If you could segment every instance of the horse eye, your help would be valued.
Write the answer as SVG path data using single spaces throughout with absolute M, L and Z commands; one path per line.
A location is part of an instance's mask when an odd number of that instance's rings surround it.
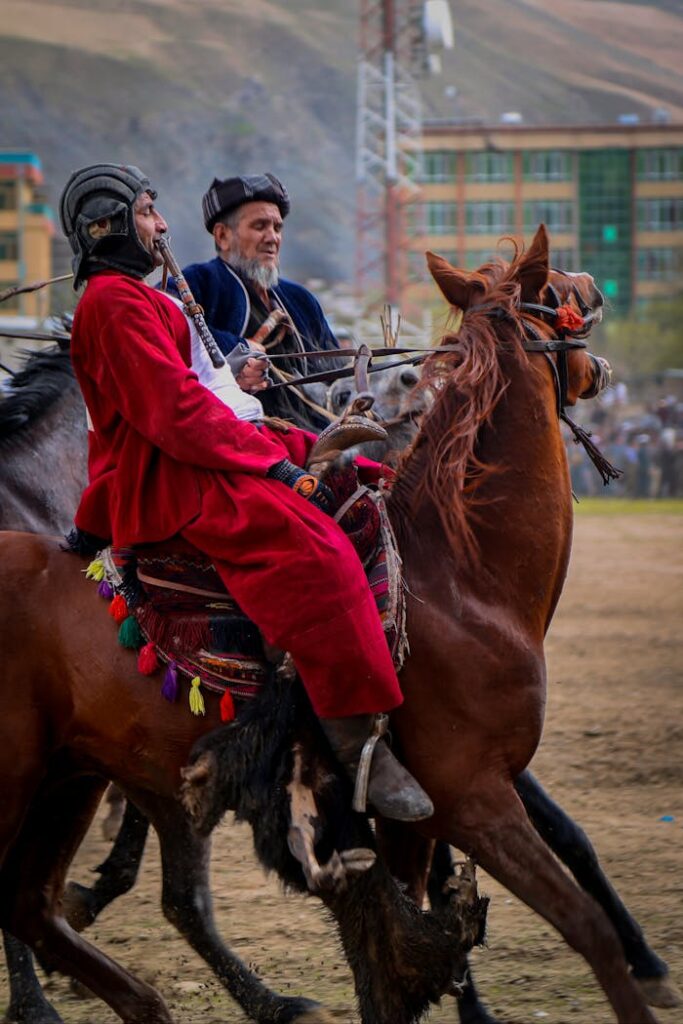
M 412 370 L 405 370 L 401 372 L 400 379 L 401 383 L 406 387 L 411 387 L 417 384 L 419 378 L 416 372 Z
M 345 407 L 348 403 L 351 397 L 351 390 L 344 390 L 339 392 L 336 397 L 336 404 L 340 407 Z

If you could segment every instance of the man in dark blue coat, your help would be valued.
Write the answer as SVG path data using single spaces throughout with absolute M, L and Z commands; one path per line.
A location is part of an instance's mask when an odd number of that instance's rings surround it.
M 273 174 L 215 179 L 202 200 L 204 224 L 214 238 L 217 255 L 213 260 L 188 266 L 184 272 L 195 299 L 203 307 L 206 320 L 223 352 L 227 355 L 238 346 L 247 344 L 266 353 L 292 354 L 292 359 L 276 360 L 271 371 L 278 383 L 286 375 L 300 376 L 331 368 L 336 361 L 302 358 L 298 354 L 321 348 L 336 350 L 339 346 L 316 298 L 305 287 L 279 277 L 279 259 L 283 221 L 291 208 L 287 190 Z M 304 428 L 320 430 L 330 422 L 311 393 L 300 387 L 261 391 L 259 396 L 267 415 L 285 418 Z

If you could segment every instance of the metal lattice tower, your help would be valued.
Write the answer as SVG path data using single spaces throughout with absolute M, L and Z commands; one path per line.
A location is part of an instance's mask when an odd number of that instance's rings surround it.
M 398 305 L 406 273 L 405 227 L 409 204 L 415 202 L 421 161 L 421 107 L 419 90 L 416 81 L 424 66 L 426 54 L 423 26 L 424 0 L 361 0 L 358 81 L 356 179 L 357 187 L 356 274 L 356 294 L 368 308 L 387 303 Z

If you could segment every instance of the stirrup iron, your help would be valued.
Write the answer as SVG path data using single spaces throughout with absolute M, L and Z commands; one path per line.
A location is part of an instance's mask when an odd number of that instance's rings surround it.
M 363 746 L 359 760 L 352 803 L 352 810 L 361 813 L 366 813 L 371 764 L 376 746 L 380 739 L 388 733 L 389 725 L 389 717 L 385 712 L 375 715 L 373 726 L 373 730 Z

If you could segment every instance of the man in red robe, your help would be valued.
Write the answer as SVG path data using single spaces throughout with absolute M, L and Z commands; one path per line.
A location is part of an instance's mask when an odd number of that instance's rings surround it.
M 154 204 L 156 197 L 148 179 L 135 167 L 104 164 L 81 169 L 72 175 L 60 200 L 60 221 L 74 253 L 74 286 L 88 282 L 76 308 L 71 346 L 74 367 L 89 414 L 89 481 L 76 516 L 76 527 L 124 546 L 150 543 L 181 535 L 211 558 L 230 592 L 261 630 L 267 642 L 290 653 L 331 746 L 353 780 L 377 715 L 401 704 L 402 697 L 374 601 L 358 557 L 345 535 L 325 511 L 326 489 L 303 471 L 314 436 L 295 428 L 283 434 L 262 423 L 259 399 L 240 390 L 227 364 L 216 379 L 194 365 L 202 359 L 195 328 L 173 299 L 149 286 L 144 279 L 162 261 L 155 243 L 168 227 Z M 376 813 L 400 820 L 418 820 L 432 814 L 431 801 L 380 739 L 372 757 L 368 798 Z M 377 474 L 379 467 L 365 462 L 364 472 Z

